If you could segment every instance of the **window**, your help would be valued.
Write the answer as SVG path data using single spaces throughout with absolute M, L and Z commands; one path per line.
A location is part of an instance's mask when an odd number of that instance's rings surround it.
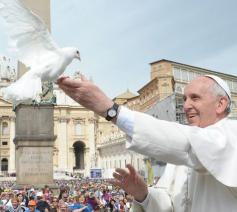
M 161 89 L 161 93 L 166 94 L 170 93 L 169 92 L 169 84 L 167 83 L 163 83 Z
M 181 93 L 182 95 L 182 90 L 181 86 L 176 86 L 175 92 L 176 91 L 177 93 Z
M 233 86 L 232 81 L 226 80 L 228 81 L 226 81 L 231 91 L 233 91 Z
M 176 107 L 179 108 L 183 108 L 184 100 L 181 98 L 176 98 Z
M 4 146 L 8 145 L 8 142 L 7 141 L 3 141 L 2 144 Z
M 182 124 L 186 124 L 186 120 L 185 115 L 184 113 L 176 113 L 176 121 Z
M 189 71 L 189 81 L 192 81 L 195 77 L 196 79 L 197 74 L 196 76 L 196 73 L 191 71 L 190 73 Z
M 182 81 L 188 82 L 188 72 L 185 70 L 183 70 L 181 71 L 182 75 Z
M 75 125 L 75 134 L 77 135 L 81 135 L 81 125 L 82 124 L 78 123 Z
M 5 158 L 4 157 L 1 161 L 1 171 L 8 171 L 8 160 Z
M 233 84 L 233 91 L 236 92 L 237 92 L 237 82 L 234 81 Z
M 175 81 L 176 80 L 180 80 L 181 79 L 181 75 L 180 70 L 179 68 L 173 68 L 173 73 Z
M 7 122 L 3 122 L 2 125 L 2 135 L 9 135 L 9 127 Z

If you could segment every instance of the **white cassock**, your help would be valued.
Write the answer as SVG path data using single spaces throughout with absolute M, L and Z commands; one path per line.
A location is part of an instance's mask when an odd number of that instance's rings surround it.
M 149 193 L 143 204 L 143 211 L 153 212 L 172 212 L 237 212 L 237 206 L 237 121 L 226 118 L 210 126 L 203 128 L 183 125 L 176 123 L 159 120 L 145 114 L 131 111 L 122 106 L 117 121 L 117 125 L 128 134 L 127 148 L 136 152 L 147 155 L 168 163 L 164 174 L 158 183 L 157 188 L 149 188 Z M 135 211 L 139 211 L 138 207 Z

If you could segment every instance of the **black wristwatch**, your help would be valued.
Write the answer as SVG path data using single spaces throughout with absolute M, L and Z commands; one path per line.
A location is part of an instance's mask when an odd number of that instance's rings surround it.
M 118 112 L 119 105 L 115 103 L 114 103 L 112 107 L 107 110 L 107 114 L 105 118 L 107 121 L 110 121 L 117 116 Z

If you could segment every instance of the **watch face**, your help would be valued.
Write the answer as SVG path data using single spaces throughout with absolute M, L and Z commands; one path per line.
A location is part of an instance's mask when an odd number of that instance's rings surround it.
M 117 113 L 116 110 L 112 109 L 111 108 L 108 112 L 108 115 L 111 117 L 115 117 Z

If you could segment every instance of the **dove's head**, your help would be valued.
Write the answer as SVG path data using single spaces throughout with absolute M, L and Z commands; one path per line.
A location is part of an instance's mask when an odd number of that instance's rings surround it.
M 78 49 L 71 47 L 65 47 L 67 48 L 63 48 L 64 53 L 67 53 L 65 54 L 72 58 L 77 58 L 75 59 L 81 60 L 80 55 L 80 53 Z
M 80 53 L 78 49 L 76 49 L 75 52 L 75 58 L 78 58 L 76 59 L 81 60 L 80 55 Z

